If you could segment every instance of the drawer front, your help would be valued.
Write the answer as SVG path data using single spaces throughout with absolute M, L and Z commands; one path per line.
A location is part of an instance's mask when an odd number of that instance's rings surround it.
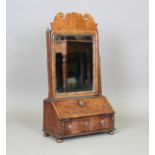
M 74 120 L 67 121 L 65 124 L 65 134 L 68 135 L 73 135 L 82 133 L 87 132 L 102 130 L 109 130 L 113 128 L 113 119 L 110 117 L 91 117 L 89 118 L 73 119 Z

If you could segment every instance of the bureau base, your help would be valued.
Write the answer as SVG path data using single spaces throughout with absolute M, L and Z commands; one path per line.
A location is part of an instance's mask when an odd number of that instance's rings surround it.
M 99 133 L 105 133 L 114 134 L 114 112 L 110 104 L 106 98 L 107 97 L 101 96 L 93 96 L 95 97 L 80 98 L 64 100 L 45 99 L 44 102 L 44 116 L 43 120 L 44 120 L 43 127 L 44 137 L 53 136 L 57 139 L 57 142 L 61 142 L 61 138 L 62 139 L 69 137 Z

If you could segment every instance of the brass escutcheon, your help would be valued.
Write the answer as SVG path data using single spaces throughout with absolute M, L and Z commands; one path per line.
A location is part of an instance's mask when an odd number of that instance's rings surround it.
M 68 128 L 71 129 L 72 127 L 71 123 L 70 125 L 69 123 Z
M 104 120 L 101 120 L 101 126 L 105 126 L 105 124 Z
M 90 122 L 89 124 L 89 121 L 85 121 L 84 124 L 85 126 L 89 126 Z
M 79 105 L 82 107 L 86 104 L 82 101 L 79 101 Z

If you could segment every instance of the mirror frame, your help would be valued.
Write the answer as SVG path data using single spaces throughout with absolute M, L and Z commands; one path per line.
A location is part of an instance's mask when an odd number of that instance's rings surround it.
M 81 15 L 83 14 L 75 13 L 70 13 L 65 15 L 62 13 L 58 13 L 55 17 L 54 21 L 51 24 L 51 28 L 49 38 L 50 36 L 49 43 L 50 47 L 49 48 L 49 65 L 48 70 L 49 68 L 49 74 L 48 79 L 49 77 L 48 91 L 49 89 L 48 97 L 51 98 L 55 99 L 62 98 L 68 98 L 90 96 L 95 96 L 101 94 L 101 75 L 99 59 L 99 54 L 98 35 L 97 25 L 94 21 L 91 15 L 87 14 Z M 60 93 L 56 93 L 56 73 L 55 54 L 55 43 L 54 39 L 56 35 L 89 35 L 93 36 L 94 39 L 93 44 L 93 60 L 94 58 L 93 67 L 93 83 L 94 91 L 85 91 Z M 48 36 L 47 39 L 48 41 Z
M 99 61 L 98 58 L 98 53 L 97 55 L 98 47 L 97 49 L 98 45 L 97 41 L 98 39 L 97 34 L 92 33 L 82 34 L 75 34 L 71 33 L 71 34 L 53 33 L 52 38 L 52 52 L 53 50 L 52 55 L 52 69 L 53 77 L 52 75 L 53 83 L 52 81 L 53 97 L 56 98 L 61 98 L 68 97 L 91 96 L 96 95 L 99 93 L 98 89 L 99 85 L 98 64 L 99 66 L 98 61 Z M 55 48 L 55 36 L 57 36 L 58 35 L 73 35 L 71 36 L 76 35 L 91 35 L 93 38 L 93 90 L 86 91 L 70 92 L 62 93 L 64 92 L 58 93 L 56 93 L 56 66 L 55 53 L 56 55 Z

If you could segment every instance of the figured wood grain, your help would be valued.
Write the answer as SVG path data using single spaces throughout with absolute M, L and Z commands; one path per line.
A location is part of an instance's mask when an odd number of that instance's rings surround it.
M 105 97 L 101 97 L 101 96 L 99 97 L 91 98 L 76 100 L 58 101 L 53 103 L 53 107 L 54 106 L 58 116 L 60 120 L 63 119 L 67 119 L 76 118 L 92 116 L 97 115 L 109 114 L 114 112 L 111 106 Z M 80 101 L 81 101 L 85 104 L 82 106 L 80 105 Z
M 43 117 L 44 121 L 43 126 L 43 131 L 47 133 L 53 133 L 61 135 L 62 133 L 62 131 L 59 119 L 58 118 L 58 117 L 55 112 L 53 106 L 51 106 L 51 103 L 46 100 L 44 102 L 44 119 Z
M 112 122 L 112 117 L 107 117 L 103 118 L 97 117 L 89 117 L 91 118 L 86 117 L 88 118 L 78 119 L 74 119 L 65 123 L 65 135 L 73 135 L 83 133 L 94 131 L 109 129 L 113 129 Z
M 87 33 L 95 31 L 97 31 L 96 23 L 94 21 L 91 15 L 87 14 L 83 15 L 78 13 L 70 13 L 66 15 L 65 15 L 62 13 L 58 13 L 55 18 L 53 22 L 51 23 L 51 27 L 54 32 L 61 33 L 65 33 L 69 34 L 74 32 L 77 33 Z

